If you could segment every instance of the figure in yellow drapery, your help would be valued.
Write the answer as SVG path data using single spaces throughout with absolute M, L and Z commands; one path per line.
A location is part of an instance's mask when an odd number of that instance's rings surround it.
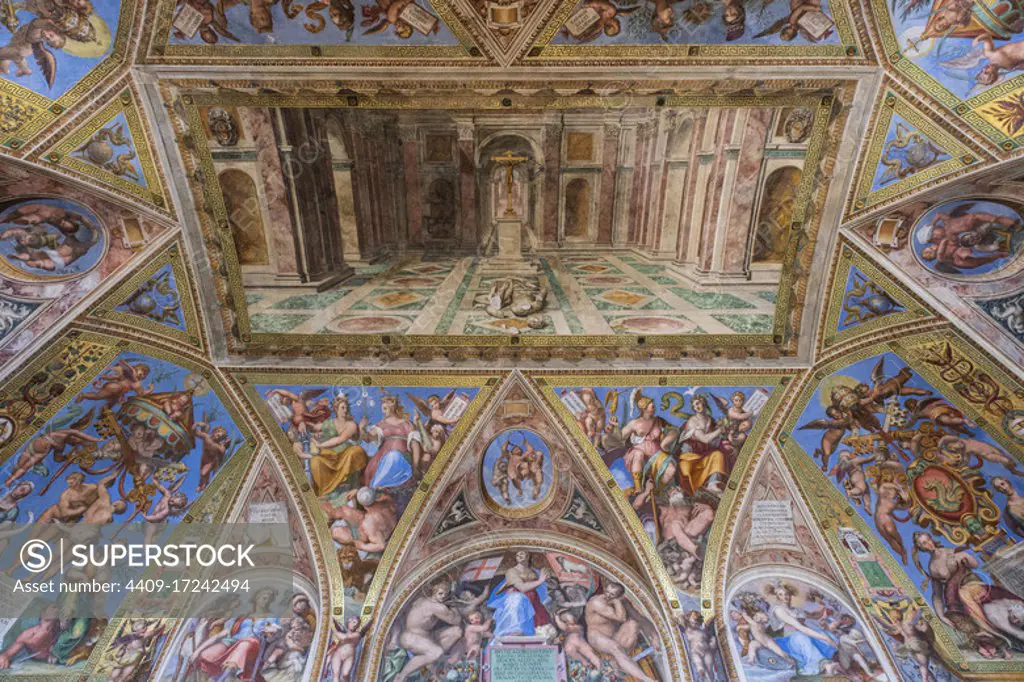
M 709 412 L 708 402 L 704 396 L 698 395 L 691 399 L 691 409 L 695 413 L 684 422 L 680 436 L 680 443 L 689 446 L 690 451 L 681 453 L 678 458 L 678 472 L 680 484 L 692 494 L 704 487 L 711 493 L 722 494 L 723 485 L 729 473 L 729 469 L 725 453 L 722 449 L 721 439 L 722 427 L 715 428 L 715 423 Z
M 336 397 L 333 404 L 335 416 L 319 424 L 319 432 L 312 440 L 311 454 L 306 454 L 298 450 L 299 457 L 309 461 L 310 477 L 314 493 L 319 497 L 328 495 L 340 486 L 347 484 L 356 485 L 368 462 L 367 454 L 359 443 L 360 435 L 360 427 L 350 413 L 348 398 L 342 393 Z

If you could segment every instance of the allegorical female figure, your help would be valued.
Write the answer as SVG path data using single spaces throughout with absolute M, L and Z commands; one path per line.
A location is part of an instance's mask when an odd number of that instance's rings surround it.
M 399 486 L 410 480 L 421 468 L 422 444 L 422 435 L 409 418 L 396 396 L 386 395 L 381 400 L 381 407 L 384 417 L 375 424 L 367 429 L 367 421 L 365 417 L 359 422 L 363 440 L 377 443 L 378 449 L 370 459 L 363 473 L 364 484 L 371 488 L 386 488 Z
M 722 428 L 716 428 L 715 421 L 710 415 L 708 403 L 705 397 L 698 395 L 691 398 L 691 407 L 693 414 L 684 422 L 680 436 L 680 442 L 689 447 L 689 452 L 680 453 L 678 467 L 680 483 L 685 487 L 689 487 L 690 492 L 695 493 L 702 488 L 719 495 L 729 472 L 721 438 Z
M 351 415 L 348 397 L 342 394 L 335 398 L 333 408 L 335 416 L 324 421 L 319 427 L 319 432 L 312 442 L 317 452 L 310 454 L 298 453 L 301 458 L 309 461 L 310 476 L 314 493 L 318 496 L 328 495 L 340 486 L 345 485 L 355 487 L 359 482 L 359 477 L 367 467 L 368 459 L 366 452 L 359 442 L 360 426 Z

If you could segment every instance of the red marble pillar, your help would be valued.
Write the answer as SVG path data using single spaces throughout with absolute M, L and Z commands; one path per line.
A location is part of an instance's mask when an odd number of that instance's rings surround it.
M 264 228 L 270 231 L 270 242 L 272 246 L 272 261 L 275 274 L 280 278 L 298 280 L 299 272 L 296 234 L 289 208 L 287 191 L 274 128 L 272 109 L 250 109 L 249 126 L 254 139 L 257 162 L 265 192 L 264 198 L 266 214 L 270 221 Z
M 773 112 L 769 109 L 747 110 L 746 122 L 743 129 L 732 192 L 729 198 L 729 214 L 724 226 L 726 233 L 722 246 L 722 253 L 715 258 L 716 270 L 726 275 L 745 275 L 749 261 L 747 254 L 749 233 L 754 223 L 754 210 L 758 181 L 764 156 L 764 149 L 768 139 Z
M 721 112 L 715 137 L 715 155 L 712 171 L 709 177 L 707 193 L 705 198 L 704 229 L 701 237 L 697 269 L 704 273 L 711 273 L 716 232 L 719 228 L 719 219 L 722 208 L 725 173 L 728 159 L 725 147 L 731 137 L 736 115 L 736 110 L 728 109 Z
M 561 144 L 563 131 L 560 123 L 547 125 L 544 140 L 544 162 L 545 166 L 544 181 L 544 201 L 541 233 L 545 244 L 552 245 L 558 243 L 558 212 L 561 189 Z
M 405 206 L 408 229 L 408 242 L 414 245 L 423 246 L 423 211 L 424 199 L 419 161 L 417 128 L 412 125 L 402 125 L 400 129 L 402 157 L 402 164 L 404 173 L 405 197 Z
M 478 198 L 477 193 L 477 172 L 475 154 L 475 131 L 472 123 L 457 121 L 458 139 L 459 191 L 461 218 L 459 240 L 462 246 L 474 247 L 481 239 L 479 232 L 482 226 L 478 224 L 477 211 Z

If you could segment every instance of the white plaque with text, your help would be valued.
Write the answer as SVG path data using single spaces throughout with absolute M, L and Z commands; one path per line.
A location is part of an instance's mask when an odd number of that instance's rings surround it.
M 750 547 L 755 548 L 769 546 L 797 547 L 794 518 L 791 500 L 758 500 L 753 502 L 752 513 L 752 521 L 750 535 Z

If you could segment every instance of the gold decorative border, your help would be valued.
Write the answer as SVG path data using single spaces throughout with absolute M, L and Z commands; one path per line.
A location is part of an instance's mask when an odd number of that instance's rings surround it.
M 396 539 L 406 543 L 417 519 L 422 514 L 424 501 L 434 482 L 443 476 L 444 470 L 487 401 L 499 375 L 479 373 L 396 372 L 380 371 L 367 372 L 268 370 L 240 369 L 228 370 L 241 387 L 245 400 L 268 434 L 281 468 L 298 482 L 303 506 L 308 509 L 319 509 L 319 504 L 301 464 L 292 454 L 292 445 L 257 390 L 256 385 L 311 385 L 377 387 L 403 386 L 418 387 L 478 388 L 478 392 L 421 481 L 392 534 L 393 541 L 388 544 L 363 603 L 362 617 L 365 623 L 372 616 L 380 593 L 385 583 L 384 576 L 393 572 L 398 551 Z M 344 617 L 344 586 L 337 560 L 327 560 L 325 568 L 329 577 L 333 616 Z M 311 536 L 320 548 L 334 548 L 326 520 L 318 516 Z
M 846 236 L 841 234 L 837 246 L 828 290 L 824 298 L 826 312 L 818 334 L 819 348 L 824 351 L 831 352 L 853 339 L 904 323 L 934 317 L 934 312 L 917 296 L 900 285 L 880 268 Z M 874 318 L 842 331 L 837 330 L 843 310 L 846 284 L 852 267 L 856 267 L 864 273 L 871 282 L 882 287 L 884 291 L 907 310 Z
M 120 15 L 110 54 L 57 99 L 53 100 L 4 78 L 0 78 L 0 103 L 5 107 L 22 106 L 27 108 L 29 112 L 16 127 L 0 130 L 0 145 L 12 151 L 19 150 L 42 129 L 58 119 L 63 113 L 83 100 L 104 80 L 129 61 L 128 41 L 141 0 L 121 0 Z
M 1020 448 L 1009 441 L 1001 431 L 988 430 L 985 414 L 964 398 L 951 382 L 946 380 L 923 360 L 929 352 L 925 348 L 938 343 L 950 343 L 953 350 L 965 356 L 998 385 L 1014 409 L 1024 409 L 1024 388 L 954 330 L 947 328 L 884 341 L 861 347 L 816 367 L 812 381 L 807 382 L 796 401 L 791 405 L 777 440 L 786 462 L 794 471 L 801 487 L 813 490 L 815 494 L 806 500 L 814 519 L 823 530 L 830 530 L 837 520 L 855 527 L 869 539 L 872 549 L 889 570 L 893 578 L 908 595 L 916 595 L 916 605 L 927 613 L 935 631 L 944 658 L 960 671 L 979 673 L 1020 673 L 1024 668 L 1024 661 L 1009 662 L 970 658 L 954 644 L 952 636 L 937 619 L 922 594 L 887 548 L 881 547 L 874 531 L 868 528 L 849 502 L 824 475 L 806 452 L 796 443 L 791 434 L 823 380 L 855 363 L 883 353 L 895 353 L 926 381 L 941 392 L 943 397 L 974 420 L 987 434 L 1010 452 Z M 841 556 L 836 539 L 824 533 L 835 556 Z M 839 561 L 840 566 L 845 573 L 849 571 L 846 561 Z M 855 587 L 858 582 L 847 573 L 847 578 Z
M 860 166 L 860 176 L 853 199 L 853 210 L 860 212 L 891 201 L 897 197 L 907 194 L 924 185 L 929 184 L 951 173 L 978 165 L 982 162 L 970 149 L 954 136 L 939 126 L 893 91 L 888 89 L 877 106 L 878 115 Z M 895 115 L 899 115 L 953 158 L 924 169 L 896 182 L 872 192 L 871 188 L 880 163 L 888 130 Z
M 413 594 L 431 578 L 463 562 L 500 550 L 504 552 L 515 549 L 556 551 L 585 560 L 623 584 L 632 598 L 646 609 L 644 613 L 656 628 L 662 644 L 669 644 L 663 652 L 671 681 L 689 680 L 688 667 L 678 628 L 672 624 L 671 616 L 658 608 L 660 602 L 641 578 L 618 560 L 588 543 L 574 538 L 574 544 L 567 544 L 562 536 L 544 532 L 531 534 L 511 531 L 502 534 L 501 538 L 485 537 L 456 545 L 428 563 L 421 564 L 388 596 L 387 609 L 383 612 L 374 631 L 382 636 L 374 637 L 361 658 L 356 679 L 373 679 L 380 667 L 387 638 L 402 608 Z
M 97 182 L 112 185 L 122 191 L 152 203 L 162 210 L 167 206 L 161 182 L 145 131 L 143 121 L 134 102 L 130 88 L 126 88 L 86 123 L 73 132 L 61 137 L 61 141 L 44 154 L 46 161 L 67 168 Z M 144 187 L 76 157 L 72 154 L 89 141 L 95 133 L 109 123 L 116 116 L 123 113 L 125 117 L 142 173 L 148 186 Z
M 832 64 L 837 60 L 848 62 L 864 63 L 863 55 L 846 2 L 833 2 L 838 8 L 830 6 L 841 43 L 837 45 L 756 45 L 639 43 L 614 45 L 588 44 L 550 44 L 579 4 L 579 0 L 564 0 L 535 42 L 524 62 L 560 62 L 599 58 L 602 62 L 622 60 L 646 64 L 667 64 L 701 62 L 706 59 L 721 60 L 736 60 L 764 65 L 766 61 L 782 63 L 812 60 Z
M 909 79 L 914 85 L 948 110 L 952 115 L 957 116 L 989 140 L 997 144 L 1004 152 L 1011 152 L 1020 146 L 1024 131 L 1012 138 L 996 128 L 978 114 L 980 107 L 1020 88 L 1024 83 L 1024 75 L 1019 75 L 991 88 L 980 94 L 963 101 L 940 83 L 937 79 L 904 55 L 896 37 L 887 0 L 868 0 L 876 21 L 877 34 L 886 60 L 895 71 Z
M 165 0 L 157 3 L 152 17 L 154 22 L 146 61 L 153 63 L 170 63 L 201 62 L 205 64 L 229 64 L 233 62 L 248 65 L 256 63 L 279 64 L 283 60 L 316 58 L 315 66 L 365 65 L 418 66 L 425 60 L 445 60 L 471 64 L 488 61 L 459 18 L 448 0 L 430 0 L 431 7 L 456 38 L 458 45 L 403 45 L 301 44 L 185 45 L 170 43 L 175 3 Z
M 744 480 L 761 454 L 762 447 L 770 431 L 770 416 L 782 403 L 788 387 L 796 374 L 790 370 L 753 369 L 745 371 L 729 370 L 715 371 L 669 372 L 644 371 L 625 374 L 595 371 L 583 372 L 556 372 L 541 370 L 529 373 L 530 379 L 542 388 L 545 397 L 590 461 L 607 475 L 608 469 L 600 455 L 583 432 L 576 419 L 560 399 L 555 389 L 580 386 L 597 387 L 631 386 L 660 388 L 674 386 L 724 387 L 733 386 L 770 386 L 773 390 L 762 412 L 766 418 L 757 420 L 743 447 L 728 481 L 709 533 L 701 583 L 701 607 L 706 621 L 715 615 L 714 586 L 723 573 L 727 553 L 725 545 L 736 510 L 742 505 L 738 481 Z M 676 590 L 638 516 L 624 496 L 616 495 L 616 500 L 627 521 L 639 535 L 645 554 L 661 569 L 657 572 L 673 595 Z M 673 599 L 673 609 L 679 609 L 678 600 Z M 609 478 L 608 485 L 616 484 Z
M 202 329 L 192 283 L 189 275 L 184 248 L 179 239 L 175 241 L 126 279 L 115 289 L 89 310 L 88 314 L 101 319 L 105 322 L 116 322 L 145 331 L 158 336 L 163 336 L 191 346 L 198 350 L 203 350 Z M 116 310 L 118 306 L 156 272 L 167 264 L 171 266 L 177 285 L 180 307 L 186 331 L 182 331 L 140 315 Z
M 221 263 L 213 262 L 215 273 L 220 266 L 228 275 L 215 278 L 225 329 L 233 330 L 226 338 L 231 349 L 250 354 L 287 353 L 311 346 L 345 350 L 387 347 L 407 350 L 469 348 L 580 348 L 639 349 L 768 347 L 778 352 L 793 350 L 800 327 L 801 314 L 806 296 L 806 280 L 822 215 L 816 206 L 823 198 L 828 186 L 820 182 L 819 165 L 831 163 L 839 135 L 829 135 L 830 128 L 842 128 L 846 116 L 834 94 L 796 94 L 784 91 L 790 82 L 773 82 L 774 90 L 759 94 L 702 94 L 650 95 L 639 97 L 557 96 L 540 99 L 517 95 L 509 107 L 508 96 L 471 94 L 457 101 L 443 94 L 416 96 L 369 94 L 340 100 L 334 93 L 295 95 L 244 91 L 196 92 L 181 95 L 185 131 L 182 153 L 197 201 L 209 210 L 199 215 L 202 229 L 220 247 Z M 250 325 L 242 279 L 220 188 L 214 183 L 197 184 L 192 177 L 197 170 L 205 178 L 217 177 L 199 112 L 200 106 L 283 106 L 414 110 L 440 108 L 448 110 L 478 109 L 515 111 L 612 106 L 621 99 L 623 104 L 686 107 L 809 107 L 815 115 L 807 152 L 794 215 L 787 263 L 781 279 L 771 334 L 662 335 L 512 336 L 468 335 L 362 335 L 253 333 Z M 165 101 L 172 102 L 171 83 L 165 83 Z M 842 82 L 831 81 L 838 92 Z M 248 81 L 244 87 L 253 88 L 258 84 Z M 176 85 L 188 88 L 188 80 Z

